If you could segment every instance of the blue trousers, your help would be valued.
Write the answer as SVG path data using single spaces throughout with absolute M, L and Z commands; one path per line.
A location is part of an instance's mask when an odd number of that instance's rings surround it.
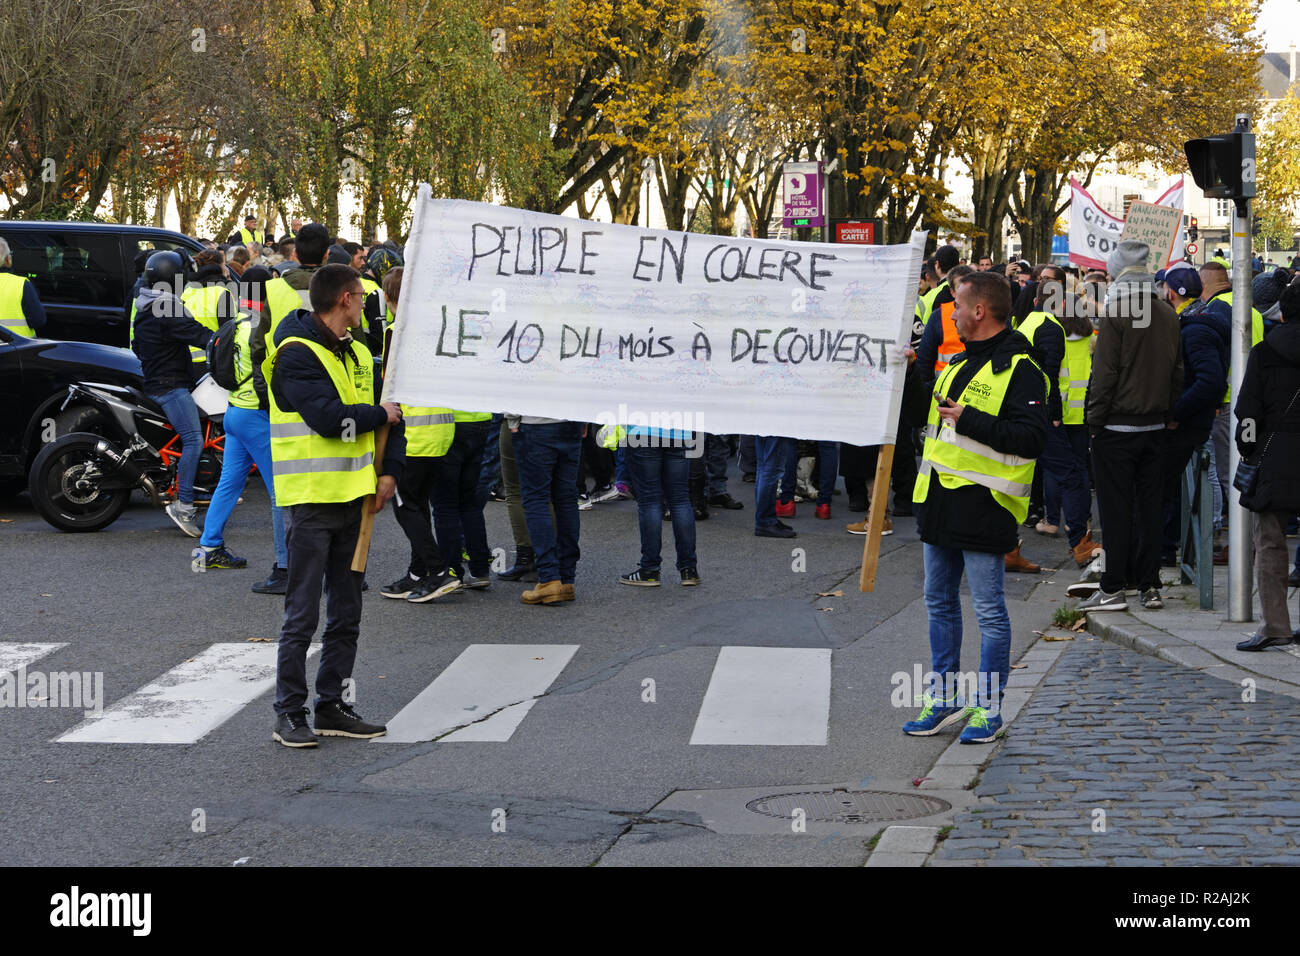
M 182 444 L 182 451 L 178 466 L 178 501 L 183 504 L 192 504 L 194 500 L 194 483 L 202 453 L 203 439 L 197 406 L 189 390 L 182 388 L 177 388 L 162 394 L 150 396 L 163 408 L 170 423 L 180 437 Z
M 819 461 L 818 470 L 818 505 L 831 503 L 838 472 L 839 452 L 839 442 L 819 441 L 816 443 Z M 793 499 L 797 482 L 798 456 L 798 443 L 794 442 L 788 454 L 781 482 L 781 501 L 789 501 Z
M 756 494 L 755 529 L 776 527 L 778 520 L 775 513 L 777 495 L 777 485 L 787 464 L 788 458 L 797 447 L 796 439 L 781 437 L 755 436 L 754 441 L 756 461 Z
M 661 565 L 662 535 L 662 505 L 665 501 L 670 509 L 676 549 L 677 569 L 683 571 L 697 566 L 695 518 L 689 490 L 690 463 L 683 447 L 646 447 L 629 445 L 627 449 L 628 463 L 636 490 L 641 549 L 640 569 L 659 572 Z
M 523 508 L 529 533 L 535 552 L 539 584 L 558 579 L 562 583 L 574 583 L 580 552 L 578 543 L 580 528 L 576 487 L 582 438 L 582 423 L 560 422 L 543 424 L 521 424 L 512 437 L 519 475 Z
M 1091 510 L 1091 493 L 1089 485 L 1087 459 L 1089 444 L 1086 424 L 1064 425 L 1049 428 L 1047 445 L 1037 461 L 1044 471 L 1044 494 L 1047 523 L 1056 525 L 1063 506 L 1070 547 L 1075 547 L 1085 537 Z
M 269 412 L 259 410 L 241 408 L 231 405 L 224 418 L 225 441 L 221 476 L 207 513 L 200 544 L 206 547 L 218 547 L 224 544 L 224 527 L 246 485 L 251 464 L 256 464 L 272 503 L 272 527 L 276 564 L 281 568 L 287 568 L 288 558 L 283 510 L 275 505 L 269 426 Z
M 981 636 L 980 673 L 975 687 L 978 705 L 994 711 L 998 710 L 1010 667 L 1011 626 L 1004 596 L 1004 556 L 942 547 L 925 543 L 924 548 L 925 583 L 924 598 L 929 617 L 929 633 L 933 671 L 942 676 L 959 673 L 962 638 L 962 613 L 959 592 L 963 569 L 969 584 Z

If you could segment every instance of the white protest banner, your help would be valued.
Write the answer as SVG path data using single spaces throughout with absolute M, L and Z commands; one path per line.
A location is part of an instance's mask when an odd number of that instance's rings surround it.
M 384 389 L 385 399 L 415 405 L 509 412 L 568 420 L 878 444 L 894 442 L 916 286 L 926 235 L 918 232 L 907 245 L 875 246 L 769 241 L 671 232 L 580 220 L 467 201 L 434 200 L 422 185 L 416 208 Z
M 1180 211 L 1180 227 L 1177 231 L 1166 262 L 1155 266 L 1163 269 L 1173 262 L 1183 260 L 1185 253 L 1184 231 L 1181 227 L 1181 213 L 1185 210 L 1184 193 L 1184 180 L 1181 176 L 1168 190 L 1155 200 L 1155 204 L 1174 208 Z
M 1070 178 L 1071 204 L 1069 236 L 1069 263 L 1091 269 L 1106 270 L 1106 258 L 1119 242 L 1123 226 L 1123 220 L 1109 214 L 1085 191 L 1075 179 Z
M 1133 240 L 1145 242 L 1149 248 L 1147 271 L 1152 273 L 1166 266 L 1176 238 L 1181 231 L 1182 211 L 1173 207 L 1137 201 L 1130 204 L 1120 240 Z

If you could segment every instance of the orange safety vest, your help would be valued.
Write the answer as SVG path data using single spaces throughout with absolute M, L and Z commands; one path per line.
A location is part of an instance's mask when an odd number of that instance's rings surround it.
M 943 338 L 937 352 L 937 359 L 935 365 L 936 374 L 942 372 L 950 362 L 952 357 L 965 351 L 965 344 L 959 339 L 953 315 L 955 311 L 955 301 L 942 303 L 939 307 Z

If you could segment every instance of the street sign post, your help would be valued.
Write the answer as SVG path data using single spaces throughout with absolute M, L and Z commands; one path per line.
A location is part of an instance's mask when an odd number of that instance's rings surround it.
M 782 169 L 783 227 L 788 228 L 821 227 L 825 225 L 823 198 L 823 182 L 824 176 L 821 162 L 787 162 Z

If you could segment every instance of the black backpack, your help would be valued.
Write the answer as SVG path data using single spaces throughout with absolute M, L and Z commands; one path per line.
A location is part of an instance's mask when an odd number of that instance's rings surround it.
M 236 352 L 236 337 L 240 323 L 251 320 L 237 317 L 224 321 L 211 338 L 206 349 L 209 372 L 216 383 L 229 391 L 236 391 L 252 378 L 252 372 L 241 379 L 237 375 L 235 358 Z

